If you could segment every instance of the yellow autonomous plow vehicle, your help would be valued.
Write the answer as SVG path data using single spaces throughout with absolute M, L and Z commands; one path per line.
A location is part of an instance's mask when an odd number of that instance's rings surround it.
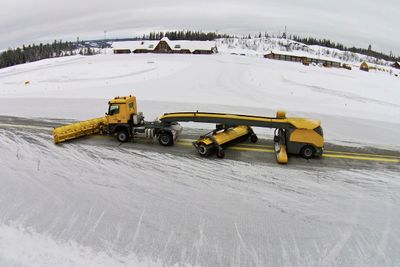
M 282 111 L 278 111 L 276 117 L 269 117 L 246 115 L 218 113 L 194 112 L 167 113 L 160 117 L 161 122 L 185 122 L 189 121 L 193 122 L 214 123 L 224 125 L 226 131 L 232 140 L 243 136 L 238 132 L 244 133 L 246 128 L 237 128 L 238 126 L 242 127 L 249 126 L 247 134 L 251 136 L 255 136 L 250 127 L 258 127 L 275 128 L 274 145 L 278 163 L 287 163 L 288 159 L 287 154 L 296 154 L 308 159 L 315 157 L 321 156 L 323 152 L 324 141 L 322 128 L 319 121 L 302 118 L 287 118 L 286 113 Z M 194 144 L 200 154 L 205 155 L 210 154 L 203 151 L 211 151 L 213 148 L 217 153 L 221 150 L 221 146 L 218 141 L 218 132 L 215 132 L 205 140 L 201 138 Z

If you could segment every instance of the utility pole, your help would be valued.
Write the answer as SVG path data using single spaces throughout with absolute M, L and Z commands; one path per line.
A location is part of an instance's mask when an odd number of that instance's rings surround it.
M 287 26 L 285 25 L 284 35 L 284 39 L 288 38 L 287 37 Z

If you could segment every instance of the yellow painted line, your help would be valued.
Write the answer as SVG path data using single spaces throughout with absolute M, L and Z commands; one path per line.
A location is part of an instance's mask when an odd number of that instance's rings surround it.
M 174 142 L 179 145 L 188 146 L 192 146 L 192 143 L 179 141 Z
M 357 153 L 349 152 L 333 151 L 328 151 L 334 154 L 326 153 L 327 151 L 324 151 L 323 157 L 337 158 L 350 159 L 370 161 L 395 162 L 394 163 L 400 162 L 400 159 L 394 156 L 381 155 L 369 154 Z M 261 152 L 273 153 L 276 152 L 272 149 L 266 149 L 269 148 L 273 148 L 272 146 L 268 146 L 249 144 L 240 144 L 233 146 L 229 147 L 229 149 L 234 150 L 248 151 Z M 192 146 L 191 141 L 195 141 L 188 139 L 180 139 L 181 142 L 176 142 L 179 144 L 183 144 L 188 146 Z M 263 148 L 256 148 L 258 147 L 265 147 Z
M 355 160 L 372 161 L 388 162 L 393 163 L 400 163 L 400 159 L 394 159 L 378 157 L 362 156 L 341 155 L 339 154 L 329 154 L 324 153 L 322 157 L 330 158 L 334 158 L 351 159 Z M 258 148 L 244 147 L 232 146 L 227 149 L 229 150 L 248 151 L 259 152 L 270 153 L 274 153 L 276 152 L 272 149 L 266 149 Z M 185 142 L 179 141 L 175 142 L 181 145 L 188 146 L 192 146 L 191 142 L 183 141 Z M 369 154 L 367 155 L 371 155 L 373 154 Z
M 400 156 L 396 156 L 386 155 L 378 154 L 364 153 L 348 152 L 342 151 L 324 150 L 324 152 L 332 153 L 337 154 L 353 155 L 364 156 L 376 156 L 380 157 L 389 158 L 400 159 Z
M 393 163 L 400 163 L 400 159 L 381 158 L 377 157 L 370 157 L 354 156 L 346 155 L 328 154 L 324 154 L 321 156 L 326 157 L 334 158 L 351 159 L 357 160 L 372 161 L 390 162 Z
M 263 152 L 274 153 L 276 152 L 272 149 L 264 149 L 258 148 L 242 147 L 232 146 L 227 149 L 231 150 L 248 151 Z
M 26 125 L 10 124 L 0 124 L 0 127 L 18 128 L 34 129 L 43 130 L 53 130 L 53 128 L 51 127 L 44 127 L 38 126 Z
M 237 144 L 234 146 L 245 147 L 253 147 L 268 148 L 275 148 L 272 146 L 263 145 L 251 144 Z
M 266 152 L 270 153 L 275 151 L 271 149 L 254 148 L 246 147 L 231 146 L 226 150 L 231 150 L 248 151 L 262 152 Z M 192 146 L 192 143 L 186 142 L 177 141 L 176 144 L 187 146 Z
M 188 142 L 186 143 L 191 142 L 196 141 L 193 139 L 183 139 L 179 138 L 177 139 L 181 142 Z
M 235 144 L 235 146 L 246 147 L 252 147 L 269 148 L 273 148 L 273 146 L 262 145 L 254 144 L 245 144 L 241 143 L 243 144 L 238 143 L 240 144 Z M 180 139 L 179 137 L 179 141 L 190 143 L 189 142 L 191 143 L 197 140 L 193 139 Z

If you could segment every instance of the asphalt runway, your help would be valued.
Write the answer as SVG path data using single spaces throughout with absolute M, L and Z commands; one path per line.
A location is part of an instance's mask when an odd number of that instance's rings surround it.
M 315 167 L 365 169 L 374 169 L 378 168 L 393 169 L 400 169 L 400 151 L 369 147 L 359 147 L 343 146 L 326 142 L 323 157 L 307 160 L 295 155 L 290 155 L 288 167 L 304 168 Z M 127 143 L 121 143 L 111 136 L 99 135 L 85 137 L 59 144 L 57 146 L 68 146 L 71 142 L 80 144 L 84 144 L 98 146 L 104 146 L 121 147 L 139 150 L 173 154 L 179 156 L 183 156 L 200 157 L 192 144 L 199 136 L 210 130 L 204 129 L 185 128 L 173 146 L 169 147 L 164 147 L 158 144 L 157 140 L 146 139 L 139 137 Z M 275 155 L 273 148 L 273 141 L 270 139 L 259 138 L 258 142 L 254 144 L 249 141 L 243 142 L 230 147 L 225 150 L 225 159 L 235 160 L 251 163 L 272 164 L 276 164 Z M 5 116 L 0 116 L 0 128 L 6 129 L 23 135 L 24 131 L 37 132 L 49 134 L 49 141 L 52 141 L 52 131 L 54 127 L 67 124 L 71 122 L 67 120 L 41 119 L 33 119 Z M 219 159 L 215 156 L 211 155 L 208 160 L 220 161 L 224 159 Z

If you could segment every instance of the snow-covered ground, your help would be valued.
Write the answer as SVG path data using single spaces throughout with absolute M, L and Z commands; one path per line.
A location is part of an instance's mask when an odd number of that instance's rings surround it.
M 320 169 L 311 165 L 298 168 L 241 162 L 232 160 L 217 161 L 184 155 L 179 156 L 115 147 L 107 147 L 70 143 L 60 146 L 53 145 L 51 134 L 42 131 L 0 128 L 0 266 L 163 266 L 167 265 L 234 266 L 391 266 L 399 264 L 400 216 L 399 172 L 394 168 L 371 170 L 326 168 Z M 138 106 L 148 119 L 153 119 L 165 112 L 195 110 L 243 113 L 273 116 L 277 109 L 285 109 L 289 116 L 304 116 L 322 120 L 327 141 L 398 148 L 397 138 L 400 134 L 400 79 L 383 72 L 364 73 L 358 70 L 330 69 L 252 57 L 225 55 L 198 56 L 194 55 L 98 55 L 90 57 L 77 56 L 41 61 L 0 70 L 0 114 L 26 117 L 80 119 L 102 116 L 106 110 L 108 99 L 118 95 L 136 94 Z
M 53 146 L 50 134 L 24 133 L 0 130 L 0 161 L 2 168 L 0 184 L 0 266 L 73 266 L 162 266 L 167 265 L 234 266 L 392 266 L 399 263 L 400 205 L 398 172 L 391 170 L 356 170 L 320 169 L 311 167 L 296 169 L 289 166 L 271 166 L 227 160 L 217 161 L 190 156 L 184 157 L 127 149 L 123 147 L 100 147 L 76 144 Z

